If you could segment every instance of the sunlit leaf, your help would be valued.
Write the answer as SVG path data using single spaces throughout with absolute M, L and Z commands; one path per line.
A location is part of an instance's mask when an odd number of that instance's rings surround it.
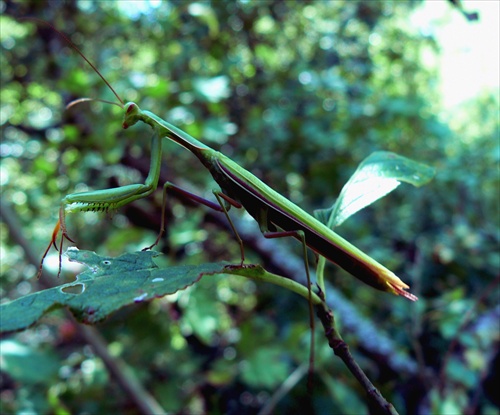
M 343 188 L 338 199 L 330 209 L 315 210 L 314 215 L 322 222 L 332 229 L 340 225 L 348 218 L 360 210 L 386 195 L 399 186 L 402 181 L 418 187 L 431 180 L 435 172 L 433 168 L 391 152 L 374 152 L 364 160 Z

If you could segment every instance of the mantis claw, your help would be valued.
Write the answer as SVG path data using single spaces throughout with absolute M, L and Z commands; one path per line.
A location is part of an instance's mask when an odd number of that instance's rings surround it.
M 43 263 L 48 253 L 52 246 L 59 252 L 59 267 L 57 276 L 59 277 L 62 269 L 62 251 L 64 239 L 76 244 L 76 243 L 68 234 L 64 225 L 64 222 L 59 219 L 55 226 L 53 231 L 51 240 L 44 253 L 40 262 L 39 268 L 37 274 L 37 280 L 41 277 L 43 270 Z M 57 238 L 60 231 L 61 231 L 61 238 L 58 246 Z
M 71 242 L 76 244 L 76 241 L 75 241 L 71 238 L 69 236 L 65 231 L 63 234 L 63 236 L 64 238 Z
M 56 245 L 57 236 L 61 227 L 61 222 L 59 219 L 55 227 L 54 228 L 52 235 L 51 243 L 54 247 L 57 251 L 58 250 L 57 243 Z M 43 259 L 42 257 L 42 262 L 45 257 L 45 254 Z M 50 245 L 49 243 L 49 247 L 50 249 Z M 44 253 L 46 254 L 48 252 Z M 64 232 L 63 233 L 64 235 Z
M 145 251 L 150 250 L 156 246 L 158 245 L 159 241 L 160 241 L 163 234 L 164 233 L 163 228 L 162 229 L 155 242 L 151 245 L 142 249 L 141 251 Z

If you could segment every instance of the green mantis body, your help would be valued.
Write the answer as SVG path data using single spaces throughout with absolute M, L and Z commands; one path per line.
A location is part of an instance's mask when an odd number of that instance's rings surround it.
M 125 104 L 124 128 L 128 128 L 141 121 L 149 125 L 153 130 L 150 171 L 144 184 L 135 184 L 122 187 L 68 195 L 62 201 L 60 211 L 60 220 L 54 231 L 53 244 L 61 226 L 62 237 L 72 241 L 66 230 L 65 213 L 73 211 L 106 211 L 116 209 L 135 200 L 148 196 L 155 190 L 158 184 L 161 164 L 162 140 L 165 136 L 193 153 L 209 171 L 223 192 L 215 192 L 221 206 L 205 201 L 198 197 L 197 200 L 221 211 L 225 211 L 221 198 L 231 205 L 245 208 L 252 217 L 259 223 L 262 233 L 267 237 L 292 236 L 302 241 L 315 252 L 340 266 L 358 279 L 379 290 L 401 295 L 412 300 L 417 298 L 405 291 L 408 286 L 389 270 L 364 253 L 312 216 L 271 188 L 228 157 L 200 142 L 181 130 L 148 111 L 143 111 L 133 102 Z M 158 244 L 162 231 L 160 235 L 151 247 Z M 166 183 L 165 191 L 174 185 Z
M 238 207 L 243 206 L 259 224 L 264 236 L 291 236 L 304 241 L 306 245 L 318 254 L 337 264 L 357 278 L 377 289 L 406 297 L 412 300 L 417 298 L 405 291 L 408 286 L 389 270 L 364 253 L 309 214 L 257 178 L 228 157 L 200 142 L 181 130 L 148 111 L 143 111 L 133 102 L 125 104 L 124 128 L 128 128 L 141 121 L 149 125 L 154 131 L 153 142 L 164 137 L 170 139 L 193 153 L 209 171 L 222 190 L 220 194 L 226 201 Z M 149 180 L 158 167 L 153 165 L 153 158 L 148 178 Z
M 62 234 L 59 246 L 59 255 L 61 255 L 64 238 L 74 242 L 68 235 L 65 220 L 65 213 L 75 211 L 110 211 L 149 195 L 157 188 L 160 174 L 162 151 L 162 139 L 166 137 L 192 152 L 209 171 L 221 188 L 222 192 L 214 192 L 220 205 L 210 202 L 184 191 L 183 193 L 204 204 L 225 213 L 228 218 L 240 245 L 243 266 L 244 254 L 242 242 L 227 213 L 227 209 L 232 205 L 236 207 L 244 207 L 258 223 L 265 237 L 277 237 L 292 236 L 301 241 L 304 247 L 304 258 L 310 291 L 309 274 L 306 255 L 306 245 L 318 254 L 337 264 L 357 278 L 369 285 L 379 290 L 403 296 L 413 301 L 417 299 L 414 295 L 405 291 L 409 287 L 392 272 L 357 248 L 312 216 L 271 188 L 231 159 L 197 140 L 149 111 L 142 111 L 133 101 L 124 105 L 125 114 L 122 128 L 129 128 L 141 120 L 152 128 L 151 154 L 150 171 L 144 184 L 135 184 L 109 189 L 67 195 L 62 201 L 59 213 L 59 220 L 54 230 L 51 242 L 44 253 L 40 266 L 39 275 L 42 269 L 43 261 L 52 245 L 56 246 L 56 240 L 60 230 Z M 98 70 L 74 44 L 62 33 L 49 24 L 96 72 L 111 90 L 123 106 L 123 102 L 111 86 Z M 179 189 L 170 183 L 165 183 L 164 191 L 161 232 L 151 248 L 158 243 L 164 230 L 165 195 L 168 188 Z

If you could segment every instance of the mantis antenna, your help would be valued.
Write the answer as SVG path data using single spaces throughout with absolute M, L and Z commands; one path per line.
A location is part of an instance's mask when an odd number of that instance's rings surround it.
M 92 98 L 81 98 L 74 100 L 67 104 L 65 108 L 66 108 L 66 110 L 70 109 L 72 107 L 84 102 L 95 101 L 118 106 L 118 107 L 123 108 L 123 105 L 107 100 Z
M 55 32 L 73 49 L 82 57 L 99 76 L 112 92 L 121 104 L 120 107 L 123 108 L 124 104 L 123 100 L 120 97 L 115 90 L 98 69 L 83 53 L 64 33 L 60 31 L 56 28 L 50 23 L 41 19 L 34 17 L 24 17 L 19 20 L 30 20 L 47 25 Z M 80 102 L 88 101 L 93 99 L 83 98 L 72 102 L 68 104 L 67 108 L 72 106 Z M 97 100 L 103 102 L 111 103 L 110 101 Z M 119 105 L 115 103 L 111 104 Z

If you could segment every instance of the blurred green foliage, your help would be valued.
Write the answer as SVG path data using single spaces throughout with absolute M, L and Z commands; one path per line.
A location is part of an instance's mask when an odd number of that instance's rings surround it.
M 1 171 L 2 201 L 16 209 L 22 231 L 39 257 L 49 240 L 63 194 L 142 181 L 150 133 L 145 127 L 122 131 L 120 109 L 96 102 L 64 109 L 71 100 L 87 97 L 115 100 L 103 82 L 50 27 L 13 17 L 34 16 L 50 22 L 65 33 L 93 61 L 124 100 L 133 100 L 223 152 L 308 211 L 329 206 L 361 160 L 374 151 L 388 150 L 435 166 L 437 178 L 425 188 L 399 190 L 346 222 L 338 231 L 408 281 L 421 300 L 413 307 L 373 291 L 331 265 L 327 276 L 365 318 L 374 322 L 376 330 L 394 339 L 397 349 L 386 353 L 405 352 L 419 364 L 415 373 L 394 373 L 384 365 L 384 358 L 359 345 L 359 333 L 342 332 L 368 376 L 401 413 L 464 413 L 467 409 L 492 414 L 499 399 L 488 393 L 488 380 L 494 379 L 493 355 L 498 352 L 498 284 L 493 284 L 499 269 L 499 101 L 496 93 L 486 93 L 448 114 L 440 107 L 435 68 L 423 64 L 425 56 L 439 56 L 435 39 L 410 27 L 408 17 L 418 2 L 246 2 L 74 2 L 5 1 L 1 3 Z M 307 359 L 308 337 L 307 305 L 277 287 L 258 285 L 240 278 L 213 278 L 196 285 L 185 294 L 122 310 L 99 327 L 113 355 L 121 357 L 166 410 L 179 413 L 255 413 L 267 403 L 277 387 Z M 101 359 L 77 336 L 61 314 L 54 314 L 41 325 L 8 339 L 44 365 L 59 361 L 58 373 L 35 382 L 19 376 L 2 361 L 1 414 L 28 411 L 43 413 L 137 413 L 126 397 L 108 378 Z M 111 256 L 149 246 L 157 234 L 153 218 L 160 216 L 161 194 L 117 212 L 111 221 L 97 214 L 72 214 L 68 226 L 79 247 Z M 238 259 L 238 247 L 231 234 L 207 218 L 205 208 L 191 207 L 170 199 L 168 236 L 163 247 L 173 264 Z M 304 378 L 279 402 L 275 412 L 358 413 L 366 409 L 362 390 L 318 337 L 316 388 L 308 397 Z M 1 298 L 5 302 L 39 289 L 32 266 L 1 223 Z M 163 174 L 171 181 L 209 195 L 215 184 L 192 155 L 167 143 Z M 253 262 L 265 262 L 262 252 L 247 252 Z M 279 241 L 299 253 L 301 247 Z M 69 280 L 73 271 L 65 264 Z

